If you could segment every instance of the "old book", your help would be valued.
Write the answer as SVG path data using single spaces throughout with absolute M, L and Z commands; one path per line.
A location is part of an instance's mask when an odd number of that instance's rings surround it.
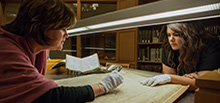
M 97 53 L 94 54 L 83 58 L 81 58 L 73 56 L 67 54 L 66 57 L 66 68 L 71 70 L 83 72 L 91 71 L 97 69 L 101 68 L 100 67 L 99 60 Z

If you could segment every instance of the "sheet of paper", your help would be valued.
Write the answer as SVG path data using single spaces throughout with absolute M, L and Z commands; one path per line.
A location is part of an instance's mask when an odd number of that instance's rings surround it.
M 82 58 L 77 57 L 73 56 L 67 54 L 66 57 L 66 68 L 71 70 L 84 72 L 93 70 L 100 67 L 99 60 L 97 53 L 93 54 L 93 55 Z
M 81 58 L 75 57 L 67 54 L 66 57 L 66 68 L 71 70 L 80 71 L 81 71 L 82 66 L 81 62 Z
M 122 69 L 121 74 L 123 75 L 124 79 L 124 83 L 119 86 L 115 89 L 107 94 L 98 97 L 91 103 L 171 103 L 175 101 L 180 95 L 186 91 L 188 87 L 186 86 L 181 85 L 177 84 L 171 84 L 159 85 L 154 87 L 144 86 L 140 84 L 140 81 L 152 76 L 154 75 L 146 74 L 146 76 L 143 76 L 144 73 L 133 73 L 128 70 Z M 58 80 L 54 81 L 59 84 L 57 85 L 68 86 L 80 86 L 97 83 L 103 79 L 108 73 L 104 73 L 106 74 L 93 74 L 82 76 L 66 79 Z
M 97 53 L 93 54 L 93 55 L 82 58 L 82 65 L 83 73 L 85 71 L 89 71 L 97 68 L 100 67 L 99 60 Z

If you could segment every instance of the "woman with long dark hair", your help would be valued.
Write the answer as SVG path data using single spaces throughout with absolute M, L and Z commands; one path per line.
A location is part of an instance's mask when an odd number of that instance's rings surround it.
M 185 22 L 166 24 L 168 25 L 164 26 L 161 32 L 161 37 L 163 41 L 163 54 L 162 61 L 163 73 L 165 74 L 155 76 L 151 78 L 148 78 L 140 82 L 142 83 L 142 84 L 150 86 L 154 86 L 158 84 L 162 84 L 171 82 L 172 83 L 182 84 L 185 85 L 189 84 L 190 86 L 190 90 L 194 90 L 196 88 L 195 83 L 195 79 L 211 71 L 220 67 L 220 41 L 217 36 L 216 34 L 213 34 L 205 30 L 204 26 L 200 22 L 194 21 L 190 21 L 192 22 Z

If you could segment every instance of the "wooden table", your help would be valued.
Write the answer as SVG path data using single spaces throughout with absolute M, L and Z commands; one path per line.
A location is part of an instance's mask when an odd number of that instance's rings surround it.
M 196 90 L 195 97 L 195 103 L 220 103 L 220 70 L 218 71 L 219 70 L 214 70 L 200 77 L 196 80 L 196 86 L 200 87 Z
M 107 94 L 97 97 L 96 98 L 92 103 L 120 103 L 124 102 L 129 103 L 171 103 L 173 102 L 185 92 L 188 88 L 188 86 L 185 86 L 177 84 L 171 84 L 159 85 L 154 87 L 144 86 L 140 84 L 140 81 L 153 76 L 160 74 L 159 73 L 144 71 L 132 69 L 127 69 L 123 68 L 121 71 L 122 76 L 123 74 L 124 79 L 124 83 L 119 86 L 115 89 Z M 75 77 L 71 78 L 56 80 L 55 81 L 58 85 L 63 86 L 79 86 L 97 83 L 103 79 L 108 73 L 95 73 L 97 74 L 92 74 Z

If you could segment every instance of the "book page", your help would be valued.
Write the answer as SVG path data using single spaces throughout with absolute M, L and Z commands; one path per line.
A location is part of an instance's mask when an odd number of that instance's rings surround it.
M 66 57 L 66 68 L 71 70 L 84 72 L 93 70 L 100 67 L 99 61 L 97 53 L 93 54 L 93 55 L 82 58 L 80 58 L 73 56 L 67 54 Z
M 67 54 L 66 57 L 66 68 L 72 70 L 77 71 L 81 71 L 82 69 L 82 59 L 77 57 L 72 56 Z
M 97 53 L 96 53 L 92 55 L 87 57 L 82 58 L 82 72 L 89 71 L 100 67 L 99 60 Z

